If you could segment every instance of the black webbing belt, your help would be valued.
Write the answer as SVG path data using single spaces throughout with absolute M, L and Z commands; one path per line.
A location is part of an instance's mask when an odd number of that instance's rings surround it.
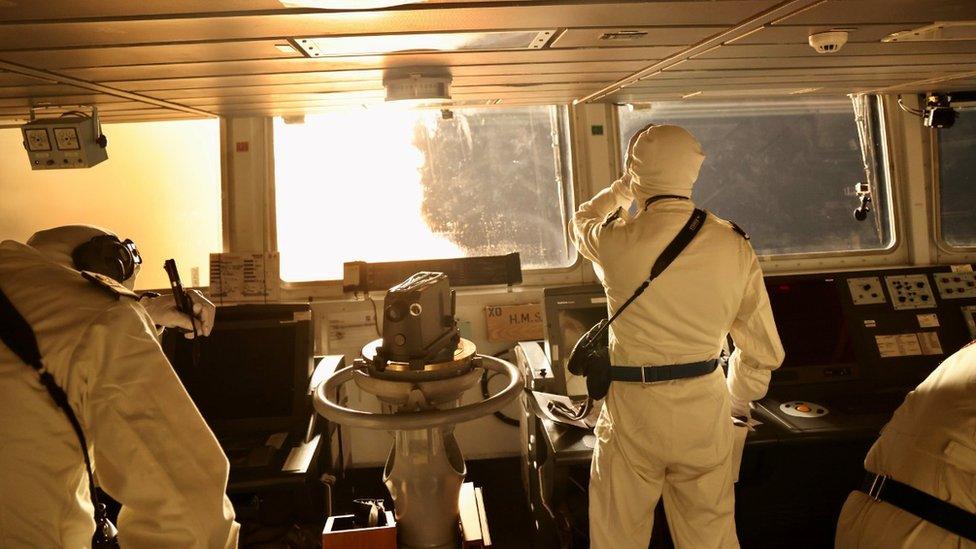
M 918 489 L 885 476 L 867 472 L 859 490 L 865 493 L 874 500 L 888 503 L 939 527 L 976 543 L 976 514 L 958 507 Z
M 13 305 L 4 292 L 0 289 L 0 340 L 24 362 L 38 372 L 40 381 L 56 404 L 64 411 L 78 439 L 86 468 L 91 499 L 94 509 L 94 517 L 96 524 L 95 540 L 100 541 L 102 536 L 114 536 L 114 528 L 108 520 L 105 507 L 99 501 L 94 482 L 87 442 L 81 425 L 70 405 L 67 394 L 56 382 L 53 376 L 44 366 L 35 334 L 29 324 Z
M 691 363 L 656 366 L 645 366 L 641 367 L 631 366 L 611 366 L 611 377 L 614 381 L 650 383 L 695 377 L 708 374 L 715 370 L 719 362 L 717 358 L 704 361 Z

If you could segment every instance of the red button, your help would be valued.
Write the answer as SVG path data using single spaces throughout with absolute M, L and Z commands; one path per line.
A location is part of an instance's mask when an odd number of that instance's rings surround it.
M 806 413 L 811 411 L 811 409 L 808 405 L 804 404 L 797 404 L 795 408 L 798 412 L 802 412 Z

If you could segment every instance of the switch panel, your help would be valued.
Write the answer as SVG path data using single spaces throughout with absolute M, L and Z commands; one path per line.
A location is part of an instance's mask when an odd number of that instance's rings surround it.
M 931 308 L 936 307 L 935 299 L 927 275 L 923 274 L 915 274 L 911 275 L 897 275 L 885 277 L 887 287 L 892 300 L 893 307 L 897 310 Z
M 887 303 L 881 284 L 880 278 L 876 277 L 865 277 L 861 278 L 851 278 L 847 280 L 854 305 L 861 305 Z
M 972 272 L 950 272 L 948 273 L 933 273 L 933 274 L 941 299 L 968 298 L 976 297 L 976 273 Z

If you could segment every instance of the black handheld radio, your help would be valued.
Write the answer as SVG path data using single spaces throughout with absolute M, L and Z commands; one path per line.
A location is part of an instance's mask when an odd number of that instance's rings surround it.
M 196 331 L 196 325 L 193 321 L 195 318 L 192 301 L 182 285 L 176 264 L 174 259 L 169 259 L 164 262 L 164 269 L 166 270 L 172 289 L 175 302 L 178 310 L 190 317 L 193 328 L 194 338 L 198 335 Z

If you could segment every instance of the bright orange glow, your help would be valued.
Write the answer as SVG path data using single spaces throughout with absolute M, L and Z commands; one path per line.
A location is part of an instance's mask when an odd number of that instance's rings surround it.
M 9 239 L 25 242 L 35 231 L 67 224 L 93 224 L 116 232 L 123 238 L 131 238 L 138 246 L 144 262 L 136 281 L 136 289 L 168 289 L 169 284 L 163 265 L 165 259 L 176 258 L 184 285 L 209 285 L 209 253 L 222 251 L 219 128 L 217 119 L 109 124 L 102 125 L 108 140 L 108 160 L 88 169 L 32 171 L 22 143 L 20 129 L 0 129 L 0 240 Z
M 421 215 L 423 192 L 420 173 L 425 161 L 424 153 L 413 144 L 415 126 L 422 118 L 422 111 L 386 106 L 367 110 L 344 111 L 308 117 L 303 125 L 286 125 L 279 117 L 275 121 L 275 174 L 278 248 L 281 256 L 281 278 L 290 281 L 341 279 L 343 261 L 392 261 L 422 258 L 463 257 L 463 251 L 447 239 L 431 232 Z

